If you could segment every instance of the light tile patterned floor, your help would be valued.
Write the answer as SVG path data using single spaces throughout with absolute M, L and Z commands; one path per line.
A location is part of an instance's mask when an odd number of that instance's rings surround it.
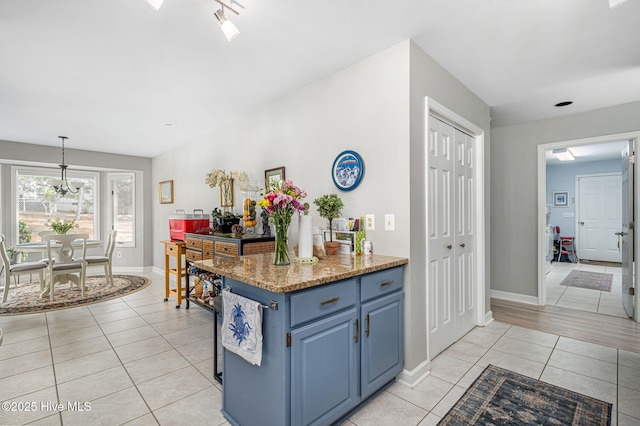
M 574 309 L 627 318 L 626 314 L 621 301 L 621 268 L 614 266 L 605 266 L 579 263 L 559 262 L 553 262 L 550 269 L 545 278 L 547 304 Z M 572 270 L 579 270 L 613 274 L 613 280 L 611 292 L 600 291 L 566 286 L 560 284 Z
M 0 348 L 0 401 L 35 402 L 35 410 L 16 412 L 0 411 L 0 425 L 36 424 L 41 425 L 119 425 L 175 425 L 190 424 L 229 425 L 220 413 L 222 389 L 213 379 L 212 321 L 210 313 L 195 307 L 189 310 L 175 308 L 172 302 L 163 302 L 163 276 L 147 274 L 154 282 L 149 288 L 123 298 L 90 306 L 43 314 L 0 317 L 0 325 L 5 331 L 4 343 Z M 413 389 L 397 383 L 392 385 L 343 424 L 348 426 L 383 425 L 435 425 L 489 363 L 614 403 L 614 425 L 640 425 L 640 354 L 592 344 L 495 322 L 486 327 L 476 328 L 433 360 L 431 375 Z M 91 402 L 91 411 L 59 412 L 54 405 Z

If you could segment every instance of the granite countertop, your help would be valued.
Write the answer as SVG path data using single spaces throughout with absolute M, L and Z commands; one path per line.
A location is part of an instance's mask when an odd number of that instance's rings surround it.
M 218 257 L 208 260 L 194 262 L 195 267 L 230 278 L 276 293 L 285 293 L 304 289 L 361 275 L 406 264 L 409 260 L 405 258 L 373 254 L 365 256 L 339 255 L 331 256 L 312 264 L 297 263 L 292 261 L 288 266 L 273 266 L 273 253 L 267 253 L 230 258 Z M 292 260 L 294 253 L 290 253 Z

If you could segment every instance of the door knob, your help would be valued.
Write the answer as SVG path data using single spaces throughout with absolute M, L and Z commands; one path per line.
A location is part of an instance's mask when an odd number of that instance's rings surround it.
M 452 249 L 452 245 L 450 244 L 446 246 L 448 249 Z
M 583 224 L 586 222 L 582 221 L 578 223 L 581 225 L 585 225 Z
M 626 233 L 622 232 L 617 232 L 613 234 L 615 235 L 622 236 L 626 235 Z
M 460 246 L 460 247 L 464 248 L 465 247 L 465 243 L 461 243 Z

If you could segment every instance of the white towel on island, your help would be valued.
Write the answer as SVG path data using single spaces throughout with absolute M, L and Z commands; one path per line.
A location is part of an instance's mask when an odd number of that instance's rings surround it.
M 228 350 L 237 354 L 252 364 L 259 366 L 261 365 L 263 336 L 262 333 L 262 307 L 260 303 L 225 290 L 222 294 L 223 305 L 222 342 L 223 346 Z

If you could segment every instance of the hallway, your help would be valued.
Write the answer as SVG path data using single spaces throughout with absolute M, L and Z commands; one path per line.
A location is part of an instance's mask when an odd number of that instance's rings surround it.
M 621 266 L 608 266 L 584 263 L 553 262 L 550 270 L 545 277 L 546 293 L 546 305 L 604 314 L 624 318 L 628 318 L 621 302 Z M 578 270 L 613 274 L 613 280 L 611 292 L 565 286 L 560 284 L 572 270 Z

